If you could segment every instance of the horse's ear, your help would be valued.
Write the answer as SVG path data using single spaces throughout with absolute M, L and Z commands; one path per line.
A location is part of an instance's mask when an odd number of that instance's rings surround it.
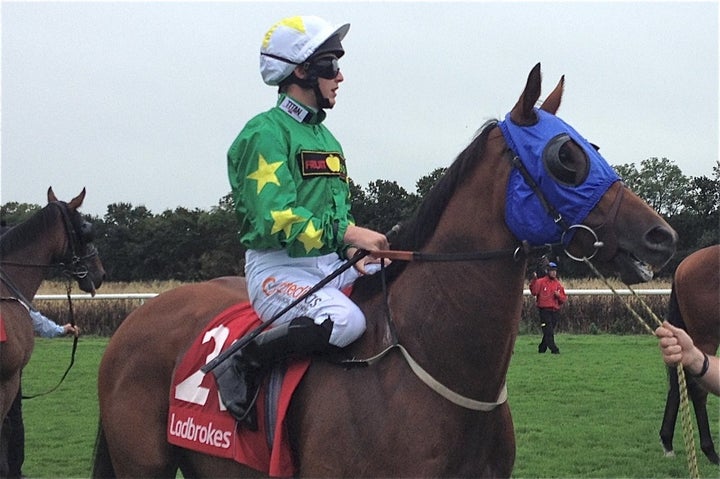
M 558 84 L 553 91 L 545 100 L 542 104 L 540 108 L 545 111 L 554 115 L 555 115 L 560 105 L 564 87 L 564 74 L 560 80 Z
M 82 204 L 84 200 L 86 194 L 86 190 L 84 187 L 83 189 L 79 195 L 71 200 L 68 204 L 69 209 L 75 209 L 79 208 Z
M 57 202 L 58 200 L 53 191 L 52 187 L 49 187 L 47 194 L 48 202 L 48 203 Z
M 531 125 L 537 122 L 537 116 L 533 109 L 540 95 L 541 87 L 541 64 L 537 63 L 530 73 L 525 88 L 518 101 L 511 111 L 510 116 L 513 122 L 519 125 Z

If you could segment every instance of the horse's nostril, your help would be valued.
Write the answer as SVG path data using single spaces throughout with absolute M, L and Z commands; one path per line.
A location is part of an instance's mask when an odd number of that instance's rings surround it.
M 678 238 L 677 234 L 673 229 L 662 226 L 656 226 L 646 233 L 645 239 L 649 245 L 664 247 L 674 248 Z

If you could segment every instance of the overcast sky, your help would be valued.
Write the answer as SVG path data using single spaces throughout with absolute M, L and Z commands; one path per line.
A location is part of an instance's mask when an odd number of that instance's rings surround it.
M 82 211 L 102 217 L 111 203 L 124 202 L 148 207 L 155 214 L 178 207 L 209 209 L 230 191 L 226 174 L 226 151 L 248 118 L 275 105 L 276 89 L 263 84 L 258 71 L 258 52 L 263 35 L 275 21 L 297 14 L 316 14 L 334 23 L 351 23 L 341 67 L 344 75 L 337 104 L 325 121 L 344 147 L 351 178 L 363 187 L 377 179 L 394 181 L 414 193 L 416 181 L 438 167 L 449 165 L 487 119 L 504 117 L 518 99 L 533 65 L 542 62 L 544 97 L 565 73 L 565 96 L 558 115 L 598 146 L 610 165 L 636 163 L 651 157 L 668 157 L 688 176 L 710 176 L 718 155 L 718 2 L 218 2 L 2 2 L 1 202 L 45 203 L 45 190 L 52 185 L 59 198 L 68 200 L 86 186 L 88 194 Z

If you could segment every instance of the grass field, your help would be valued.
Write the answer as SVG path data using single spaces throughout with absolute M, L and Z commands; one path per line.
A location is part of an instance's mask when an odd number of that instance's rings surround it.
M 675 445 L 677 458 L 664 458 L 658 436 L 666 391 L 665 371 L 654 338 L 650 336 L 578 335 L 560 334 L 556 338 L 562 353 L 558 355 L 537 355 L 538 335 L 522 335 L 518 338 L 508 377 L 509 399 L 516 429 L 517 453 L 513 476 L 519 478 L 555 477 L 564 478 L 678 478 L 689 477 L 680 424 L 676 428 Z M 54 393 L 23 402 L 26 431 L 26 459 L 24 474 L 32 478 L 89 477 L 97 423 L 96 376 L 98 363 L 108 341 L 104 338 L 83 337 L 80 341 L 75 364 L 64 383 Z M 26 395 L 43 391 L 55 385 L 69 362 L 72 343 L 70 339 L 39 339 L 31 361 L 24 373 L 24 391 Z M 719 445 L 720 398 L 709 396 L 709 410 L 715 442 Z M 695 431 L 700 477 L 720 477 L 720 469 L 709 463 L 699 450 L 699 440 Z

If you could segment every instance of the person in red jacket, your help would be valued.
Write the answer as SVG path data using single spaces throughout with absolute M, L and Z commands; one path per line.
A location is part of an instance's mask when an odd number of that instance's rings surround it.
M 555 343 L 554 336 L 554 332 L 558 319 L 558 313 L 562 305 L 566 302 L 567 298 L 563 285 L 557 277 L 557 264 L 551 261 L 548 265 L 547 275 L 539 279 L 534 272 L 529 286 L 531 294 L 535 296 L 539 313 L 543 337 L 541 342 L 538 347 L 538 353 L 545 353 L 548 347 L 552 354 L 560 354 L 559 349 Z

